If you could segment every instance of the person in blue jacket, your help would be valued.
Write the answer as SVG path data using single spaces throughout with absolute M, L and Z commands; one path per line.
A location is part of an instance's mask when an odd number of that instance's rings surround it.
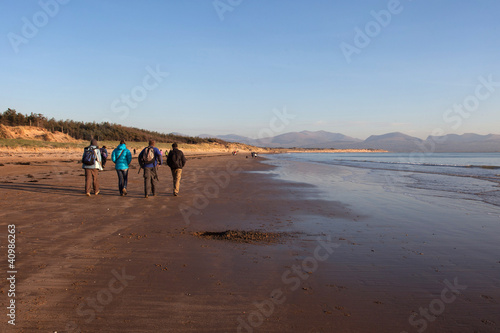
M 121 140 L 117 148 L 113 150 L 111 158 L 115 164 L 115 168 L 117 172 L 118 176 L 118 181 L 119 191 L 121 196 L 127 195 L 127 188 L 128 172 L 129 166 L 132 160 L 132 156 L 130 150 L 126 148 L 125 140 Z

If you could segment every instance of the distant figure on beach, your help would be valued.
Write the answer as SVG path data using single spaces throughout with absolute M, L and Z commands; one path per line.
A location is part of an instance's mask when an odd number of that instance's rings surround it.
M 173 142 L 172 146 L 172 150 L 169 151 L 167 158 L 167 164 L 171 169 L 173 180 L 173 195 L 178 196 L 180 185 L 182 170 L 186 162 L 186 159 L 182 151 L 178 149 L 178 144 Z
M 127 195 L 127 191 L 128 173 L 129 166 L 132 160 L 132 156 L 130 150 L 126 148 L 125 140 L 124 142 L 123 138 L 117 148 L 113 150 L 111 158 L 115 164 L 115 168 L 117 172 L 118 177 L 118 181 L 119 191 L 121 196 Z
M 133 151 L 135 157 L 136 154 L 136 149 L 134 147 Z
M 99 190 L 98 171 L 103 170 L 101 164 L 101 154 L 99 149 L 97 145 L 97 139 L 92 139 L 89 146 L 85 148 L 82 158 L 82 167 L 85 171 L 85 195 L 90 196 L 91 187 L 93 187 L 94 192 L 95 196 L 99 194 Z
M 103 146 L 100 150 L 102 161 L 102 167 L 104 170 L 106 162 L 108 157 L 108 153 L 106 147 L 107 146 Z
M 157 188 L 156 183 L 159 181 L 157 171 L 158 166 L 162 164 L 163 160 L 159 149 L 155 147 L 155 141 L 150 139 L 148 147 L 143 149 L 139 155 L 138 160 L 141 168 L 144 169 L 144 188 L 145 198 L 148 198 L 150 193 L 155 197 Z

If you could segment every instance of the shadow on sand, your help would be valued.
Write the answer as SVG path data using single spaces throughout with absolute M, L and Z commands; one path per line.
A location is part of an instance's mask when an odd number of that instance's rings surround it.
M 37 193 L 55 194 L 75 196 L 82 196 L 85 194 L 84 190 L 82 186 L 77 187 L 59 186 L 43 184 L 35 183 L 18 183 L 11 182 L 7 183 L 0 183 L 0 189 L 22 191 Z M 115 195 L 117 194 L 110 190 L 102 190 L 101 188 L 99 195 Z

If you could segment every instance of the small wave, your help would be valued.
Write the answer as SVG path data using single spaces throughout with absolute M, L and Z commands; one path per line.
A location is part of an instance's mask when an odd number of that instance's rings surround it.
M 367 163 L 397 165 L 421 166 L 440 167 L 464 168 L 475 168 L 488 169 L 493 170 L 500 169 L 500 166 L 492 165 L 461 165 L 457 164 L 435 163 L 416 162 L 396 161 L 385 161 L 363 160 L 358 160 L 340 159 L 336 159 L 331 162 L 339 162 L 362 163 Z
M 486 165 L 469 165 L 465 167 L 470 168 L 474 168 L 489 169 L 493 170 L 498 169 L 500 169 L 500 166 Z
M 340 159 L 336 159 L 331 161 L 332 162 L 336 162 L 367 163 L 382 164 L 395 165 L 399 165 L 420 166 L 428 166 L 449 167 L 469 167 L 468 165 L 446 164 L 431 163 L 417 162 L 395 161 L 384 161 L 362 160 L 358 160 Z

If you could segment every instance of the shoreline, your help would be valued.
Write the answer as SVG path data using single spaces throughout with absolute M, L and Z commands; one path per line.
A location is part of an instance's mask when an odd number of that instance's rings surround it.
M 33 161 L 37 162 L 47 160 L 71 160 L 80 161 L 83 150 L 83 145 L 82 148 L 56 148 L 20 147 L 12 148 L 0 147 L 0 164 L 4 164 Z M 247 150 L 239 150 L 232 147 L 228 148 L 207 150 L 208 149 L 194 149 L 184 148 L 181 144 L 180 148 L 185 154 L 187 158 L 211 157 L 218 156 L 230 156 L 233 150 L 237 150 L 239 156 L 250 156 L 251 151 L 255 151 L 262 155 L 275 154 L 298 153 L 349 153 L 353 152 L 366 153 L 378 153 L 387 151 L 357 150 L 335 150 L 307 151 L 269 150 L 258 148 Z M 139 153 L 144 147 L 136 148 L 136 155 L 132 154 L 132 158 L 137 158 Z M 168 151 L 168 146 L 163 145 L 159 147 L 165 149 L 164 152 Z M 108 152 L 110 155 L 114 147 L 108 147 Z M 127 146 L 133 154 L 133 147 Z
M 116 175 L 111 164 L 100 176 L 102 194 L 88 198 L 83 195 L 83 178 L 80 164 L 60 163 L 55 159 L 29 165 L 6 165 L 0 168 L 0 198 L 8 209 L 1 212 L 0 246 L 5 251 L 6 225 L 15 221 L 17 233 L 18 269 L 17 328 L 20 332 L 47 331 L 70 332 L 79 331 L 188 332 L 249 332 L 253 331 L 290 332 L 375 331 L 416 331 L 408 322 L 412 311 L 427 307 L 445 287 L 444 280 L 468 285 L 434 322 L 427 321 L 430 333 L 457 327 L 453 332 L 481 331 L 493 326 L 498 312 L 498 279 L 473 273 L 470 255 L 473 239 L 458 247 L 457 255 L 448 252 L 449 243 L 437 243 L 431 232 L 419 233 L 441 211 L 429 203 L 424 208 L 430 212 L 416 220 L 409 219 L 422 209 L 419 202 L 397 194 L 382 194 L 365 171 L 336 168 L 333 178 L 337 194 L 326 196 L 315 186 L 295 180 L 279 180 L 271 165 L 236 155 L 190 158 L 182 176 L 180 198 L 171 196 L 171 177 L 167 168 L 160 167 L 160 195 L 144 200 L 142 178 L 132 166 L 129 176 L 129 196 L 118 196 Z M 257 231 L 282 235 L 278 242 L 249 243 L 200 238 L 195 233 L 222 232 L 227 230 Z M 439 237 L 449 237 L 446 222 L 442 220 L 436 232 Z M 4 287 L 0 304 L 6 305 L 6 291 Z M 488 260 L 492 260 L 496 252 L 487 250 Z M 6 321 L 0 322 L 2 330 L 9 330 Z M 388 202 L 394 204 L 390 212 L 384 208 Z M 354 176 L 360 184 L 344 180 Z M 310 173 L 309 167 L 295 171 Z M 7 271 L 3 260 L 0 270 Z M 481 310 L 480 319 L 474 314 Z
M 55 330 L 66 332 L 80 327 L 83 331 L 121 331 L 133 328 L 133 332 L 149 332 L 161 330 L 180 332 L 195 330 L 236 331 L 240 317 L 255 309 L 252 300 L 267 299 L 274 287 L 264 281 L 273 275 L 279 283 L 282 268 L 276 269 L 274 260 L 289 262 L 289 252 L 296 238 L 286 237 L 276 244 L 249 244 L 205 239 L 194 236 L 195 232 L 234 230 L 259 230 L 265 232 L 284 232 L 283 224 L 293 224 L 279 217 L 291 196 L 269 177 L 263 184 L 255 183 L 264 176 L 244 171 L 263 171 L 271 168 L 243 155 L 189 159 L 181 184 L 181 196 L 174 198 L 165 189 L 156 197 L 144 199 L 142 195 L 142 178 L 132 169 L 129 175 L 129 196 L 118 197 L 116 186 L 116 174 L 107 170 L 100 173 L 101 195 L 88 198 L 84 196 L 80 165 L 50 160 L 40 164 L 16 165 L 12 173 L 1 166 L 0 198 L 11 209 L 2 212 L 2 225 L 14 221 L 18 233 L 17 318 L 16 328 L 23 332 Z M 120 289 L 118 283 L 109 284 L 114 288 L 106 289 L 107 283 L 118 276 L 125 277 L 122 293 L 113 294 L 107 291 Z M 159 168 L 162 187 L 170 188 L 171 179 L 166 168 Z M 98 302 L 96 310 L 85 299 L 100 299 L 107 304 L 106 295 L 113 299 L 105 306 Z M 297 209 L 309 210 L 308 205 L 314 202 L 297 202 Z M 289 327 L 277 319 L 268 327 Z M 182 214 L 180 207 L 196 210 L 192 215 Z M 216 309 L 217 316 L 216 322 L 208 309 Z M 143 210 L 157 212 L 150 217 Z M 285 306 L 279 312 L 288 317 Z M 6 322 L 1 322 L 0 326 L 7 330 Z M 2 292 L 2 305 L 7 299 Z M 2 227 L 1 238 L 6 237 Z M 258 284 L 261 292 L 255 293 Z M 148 317 L 142 316 L 147 309 Z M 290 184 L 292 190 L 298 185 Z M 320 207 L 327 208 L 326 202 Z

